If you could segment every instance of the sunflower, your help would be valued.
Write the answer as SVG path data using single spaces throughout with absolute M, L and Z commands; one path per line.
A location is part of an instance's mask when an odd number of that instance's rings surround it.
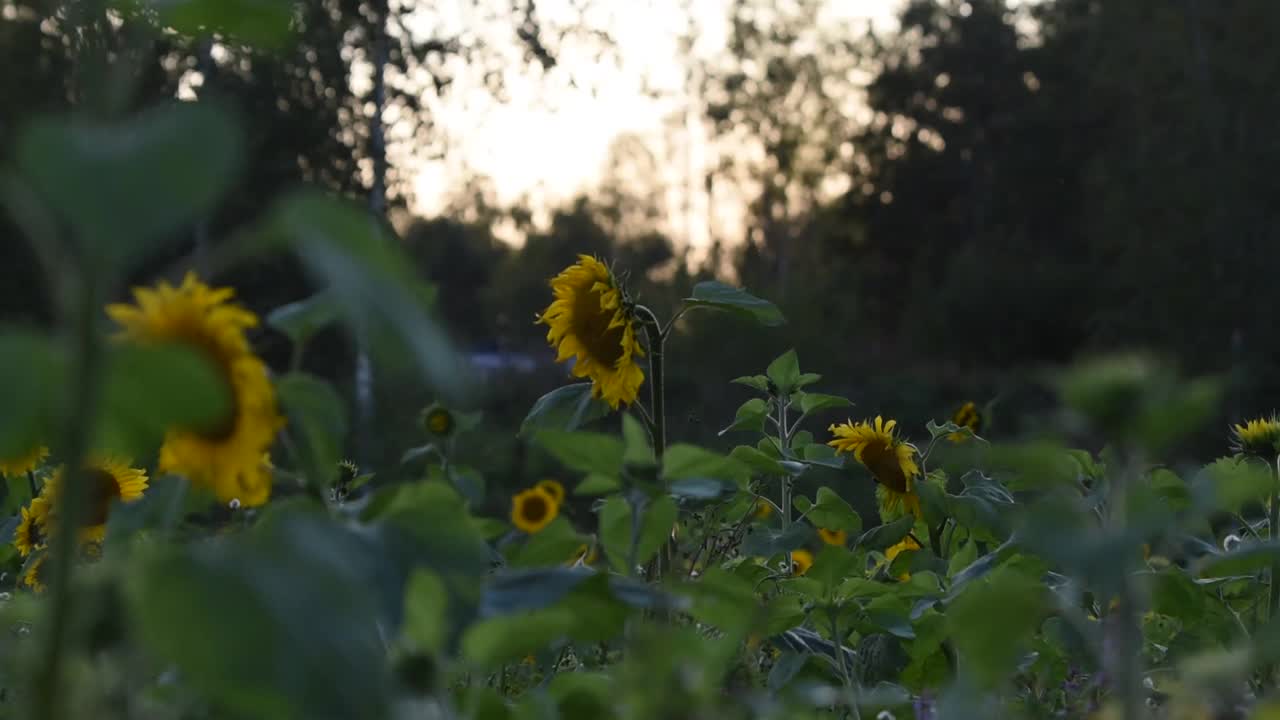
M 966 402 L 952 415 L 951 422 L 959 427 L 968 428 L 974 436 L 981 430 L 984 419 L 973 402 Z M 948 440 L 954 443 L 963 443 L 971 437 L 970 433 L 956 432 L 948 434 Z
M 48 499 L 44 497 L 35 497 L 29 505 L 22 508 L 20 521 L 14 531 L 14 538 L 13 543 L 21 556 L 25 557 L 35 550 L 45 546 L 48 539 L 48 525 L 50 506 Z
M 554 520 L 558 513 L 559 508 L 553 496 L 542 488 L 535 487 L 521 492 L 514 496 L 511 517 L 513 524 L 519 529 L 530 534 L 536 533 L 544 528 Z
M 215 427 L 169 429 L 161 450 L 157 469 L 187 476 L 193 484 L 212 490 L 222 503 L 236 499 L 245 506 L 264 504 L 270 494 L 270 474 L 260 462 L 284 422 L 277 410 L 276 397 L 264 363 L 251 351 L 245 336 L 246 329 L 257 326 L 258 317 L 231 301 L 234 291 L 229 288 L 212 289 L 189 273 L 180 288 L 161 281 L 155 289 L 141 288 L 134 289 L 135 304 L 108 305 L 107 314 L 121 326 L 123 340 L 148 343 L 170 342 L 190 346 L 205 356 L 218 369 L 230 388 L 234 407 Z
M 37 446 L 29 450 L 11 457 L 0 458 L 0 474 L 11 477 L 23 475 L 36 469 L 39 465 L 49 454 L 48 448 L 44 446 Z
M 130 461 L 118 458 L 104 457 L 90 462 L 84 469 L 84 478 L 87 484 L 88 505 L 80 537 L 83 542 L 100 542 L 105 536 L 105 526 L 111 505 L 115 501 L 126 503 L 140 499 L 148 486 L 148 477 L 144 470 L 132 467 Z M 55 509 L 62 489 L 64 469 L 60 467 L 55 471 L 41 493 Z
M 814 560 L 813 554 L 809 551 L 804 549 L 799 549 L 791 552 L 793 575 L 805 575 L 813 564 Z
M 885 550 L 886 565 L 891 565 L 895 558 L 903 552 L 908 551 L 917 551 L 921 549 L 921 545 L 917 542 L 913 536 L 907 535 L 901 541 Z M 904 582 L 910 579 L 910 573 L 905 572 L 898 576 L 899 580 Z
M 562 504 L 565 497 L 565 489 L 561 483 L 553 479 L 544 479 L 535 484 L 535 488 L 540 489 L 549 494 L 557 505 Z
M 1280 451 L 1280 419 L 1274 414 L 1269 417 L 1250 420 L 1243 424 L 1232 426 L 1232 450 L 1238 454 L 1248 454 L 1270 458 Z
M 421 418 L 423 426 L 430 434 L 443 438 L 451 436 L 456 426 L 456 422 L 453 413 L 448 409 L 439 405 L 433 405 L 424 410 Z
M 849 452 L 870 471 L 879 486 L 877 493 L 880 498 L 882 515 L 910 513 L 918 518 L 921 514 L 919 497 L 915 491 L 915 480 L 920 471 L 914 459 L 916 448 L 895 435 L 896 420 L 885 421 L 878 415 L 874 422 L 868 421 L 829 426 L 835 438 L 827 443 L 839 452 Z
M 833 530 L 822 528 L 818 528 L 817 533 L 822 541 L 827 545 L 840 546 L 844 546 L 847 541 L 847 533 L 843 530 Z
M 45 566 L 47 558 L 47 554 L 42 554 L 31 561 L 23 575 L 23 585 L 30 587 L 35 593 L 44 593 L 47 588 L 45 573 Z
M 592 379 L 594 396 L 602 398 L 615 410 L 621 405 L 634 403 L 645 375 L 635 359 L 645 355 L 636 337 L 635 322 L 621 289 L 608 267 L 593 257 L 581 254 L 577 263 L 565 269 L 550 282 L 555 298 L 537 320 L 549 326 L 547 337 L 550 344 L 558 348 L 557 362 L 574 358 L 573 375 Z
M 769 501 L 762 497 L 756 499 L 753 513 L 753 517 L 758 520 L 765 520 L 772 516 L 773 510 L 773 505 Z

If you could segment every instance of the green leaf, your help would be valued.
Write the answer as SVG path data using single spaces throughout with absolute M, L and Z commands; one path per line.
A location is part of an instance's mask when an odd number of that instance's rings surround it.
M 806 513 L 807 519 L 817 527 L 832 530 L 841 530 L 851 533 L 862 532 L 862 522 L 860 517 L 847 502 L 830 488 L 823 486 L 817 490 L 817 501 Z
M 0 457 L 12 457 L 24 455 L 34 448 L 54 443 L 54 434 L 59 432 L 58 415 L 67 382 L 67 372 L 63 357 L 47 337 L 33 333 L 8 330 L 0 334 L 0 377 L 4 378 L 5 395 L 4 410 L 0 414 Z
M 533 568 L 501 571 L 492 578 L 481 599 L 479 610 L 481 617 L 485 618 L 544 609 L 558 602 L 584 581 L 596 574 L 594 570 L 584 567 L 553 567 L 549 568 Z
M 193 220 L 207 215 L 236 178 L 242 152 L 242 139 L 235 120 L 215 104 L 175 102 L 158 105 L 119 122 L 98 123 L 85 114 L 41 118 L 19 132 L 15 159 L 20 170 L 44 200 L 68 222 L 93 259 L 95 272 L 125 268 L 153 245 Z
M 816 443 L 811 443 L 803 446 L 800 451 L 800 455 L 806 463 L 837 469 L 842 469 L 845 465 L 845 461 L 836 453 L 835 449 L 826 444 Z
M 572 431 L 609 414 L 609 406 L 603 401 L 593 396 L 591 383 L 575 383 L 558 388 L 544 395 L 537 400 L 521 424 L 519 436 L 526 437 L 539 430 L 546 429 Z
M 818 393 L 801 393 L 799 397 L 801 410 L 806 415 L 811 413 L 829 409 L 849 407 L 854 404 L 844 397 Z
M 1248 575 L 1272 566 L 1273 563 L 1280 562 L 1280 544 L 1265 542 L 1243 543 L 1229 552 L 1204 557 L 1196 565 L 1196 574 L 1201 577 L 1223 577 Z
M 608 494 L 617 491 L 621 486 L 621 481 L 615 476 L 590 473 L 573 490 L 573 495 L 588 496 L 595 496 Z
M 811 568 L 804 577 L 817 582 L 821 586 L 824 596 L 832 591 L 842 582 L 857 571 L 858 562 L 861 556 L 855 554 L 842 547 L 824 545 L 817 555 Z
M 632 544 L 632 507 L 624 497 L 612 496 L 606 500 L 599 514 L 600 538 L 611 565 L 618 572 L 626 572 Z M 640 513 L 641 521 L 635 559 L 638 564 L 644 564 L 652 558 L 667 540 L 678 514 L 677 506 L 670 497 L 660 496 L 645 504 Z
M 766 559 L 782 553 L 800 549 L 814 536 L 812 527 L 804 523 L 794 523 L 785 530 L 762 527 L 755 527 L 746 537 L 742 545 L 741 554 L 761 557 Z
M 667 489 L 670 494 L 680 500 L 699 502 L 706 502 L 720 500 L 731 496 L 737 492 L 738 488 L 735 484 L 714 478 L 697 477 L 676 480 L 670 483 Z
M 912 531 L 915 523 L 915 518 L 909 514 L 891 523 L 881 525 L 873 528 L 864 533 L 857 541 L 856 546 L 868 550 L 882 550 L 898 543 Z
M 684 300 L 684 305 L 692 307 L 706 307 L 728 311 L 757 321 L 766 326 L 777 326 L 785 323 L 785 319 L 781 312 L 774 304 L 754 296 L 741 289 L 732 287 L 716 281 L 705 281 L 697 284 L 693 290 L 692 297 Z
M 770 363 L 766 370 L 766 374 L 777 390 L 777 394 L 781 396 L 789 395 L 796 389 L 796 385 L 800 377 L 800 372 L 797 353 L 793 348 L 780 356 Z
M 951 603 L 946 614 L 948 630 L 954 640 L 962 665 L 976 682 L 992 687 L 1009 675 L 1020 654 L 1027 646 L 1047 607 L 1046 588 L 1038 579 L 1007 566 L 969 584 Z
M 412 358 L 427 383 L 447 406 L 464 406 L 476 383 L 470 366 L 449 340 L 442 325 L 429 313 L 425 287 L 415 275 L 400 242 L 388 234 L 363 208 L 312 192 L 299 192 L 286 197 L 276 204 L 262 233 L 256 238 L 262 250 L 286 247 L 296 252 L 311 275 L 329 288 L 335 304 L 354 333 L 368 338 L 376 357 L 389 361 Z
M 653 451 L 650 445 L 650 437 L 648 432 L 637 418 L 628 413 L 623 415 L 622 425 L 624 446 L 625 446 L 623 461 L 625 465 L 632 467 L 641 466 L 652 468 L 656 463 Z
M 509 567 L 522 568 L 563 565 L 570 560 L 574 552 L 588 540 L 577 533 L 568 519 L 561 515 L 546 527 L 529 537 L 521 544 L 512 544 L 507 551 Z
M 610 477 L 617 477 L 622 469 L 624 450 L 623 442 L 616 437 L 594 432 L 576 431 L 540 430 L 534 437 L 535 442 L 544 448 L 566 467 L 584 473 L 595 473 Z
M 331 294 L 324 292 L 319 292 L 307 298 L 280 306 L 271 311 L 266 317 L 267 324 L 289 337 L 295 347 L 305 346 L 314 335 L 336 321 L 338 313 Z
M 752 398 L 741 405 L 738 409 L 732 424 L 719 432 L 720 436 L 732 431 L 740 431 L 763 432 L 765 428 L 765 422 L 769 412 L 769 405 L 765 400 L 758 398 Z
M 735 459 L 688 444 L 675 444 L 667 449 L 662 462 L 662 476 L 668 480 L 694 477 L 699 478 L 713 478 L 735 482 L 744 481 L 748 478 L 748 469 Z
M 185 683 L 231 713 L 247 717 L 303 718 L 310 717 L 383 717 L 389 710 L 390 687 L 376 597 L 368 588 L 370 563 L 380 555 L 364 539 L 329 520 L 308 514 L 276 512 L 271 519 L 238 536 L 182 546 L 154 545 L 121 587 L 126 593 L 132 626 L 143 647 L 159 660 L 176 665 Z
M 745 385 L 764 393 L 769 393 L 768 385 L 769 379 L 764 375 L 755 375 L 753 376 L 743 376 L 734 379 L 730 382 L 738 384 Z
M 278 380 L 277 389 L 281 405 L 288 415 L 290 426 L 301 457 L 301 465 L 308 478 L 320 488 L 328 488 L 336 478 L 344 440 L 347 432 L 347 422 L 345 408 L 341 399 L 329 384 L 316 377 L 303 373 L 289 373 Z
M 106 362 L 106 377 L 96 444 L 136 457 L 151 453 L 160 443 L 166 431 L 173 427 L 200 429 L 221 427 L 234 410 L 228 381 L 207 357 L 190 347 L 179 345 L 146 345 L 122 344 L 111 347 Z
M 447 636 L 447 619 L 448 595 L 445 585 L 438 575 L 426 569 L 415 569 L 410 576 L 406 589 L 402 633 L 416 651 L 435 654 L 442 650 Z
M 789 474 L 786 468 L 776 459 L 754 447 L 744 446 L 737 446 L 730 452 L 730 457 L 749 467 L 758 473 L 771 476 L 781 477 Z
M 149 6 L 156 10 L 162 23 L 186 35 L 206 37 L 214 35 L 225 35 L 255 47 L 275 49 L 284 47 L 291 39 L 292 4 L 286 0 L 115 0 L 113 4 L 122 7 Z
M 577 620 L 569 607 L 554 607 L 532 612 L 492 617 L 473 624 L 465 630 L 461 644 L 464 658 L 479 666 L 487 668 L 518 660 L 548 646 L 557 639 L 567 635 L 574 628 Z
M 1247 458 L 1231 457 L 1220 459 L 1205 466 L 1193 481 L 1193 487 L 1200 498 L 1214 509 L 1221 509 L 1237 512 L 1247 503 L 1256 501 L 1267 496 L 1273 489 L 1275 480 L 1271 471 L 1264 463 L 1252 462 Z
M 182 519 L 188 492 L 188 484 L 183 478 L 171 475 L 165 475 L 150 482 L 147 491 L 135 502 L 117 504 L 108 515 L 106 543 L 109 550 L 126 542 L 138 531 L 168 531 L 178 526 Z

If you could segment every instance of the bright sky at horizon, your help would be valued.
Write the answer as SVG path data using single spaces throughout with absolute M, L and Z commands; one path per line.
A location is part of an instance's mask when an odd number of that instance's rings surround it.
M 617 0 L 598 4 L 588 19 L 591 25 L 608 33 L 614 43 L 613 55 L 596 64 L 589 48 L 578 47 L 571 40 L 557 48 L 559 67 L 547 74 L 526 63 L 505 78 L 506 99 L 496 99 L 482 88 L 455 87 L 432 109 L 434 121 L 450 141 L 442 159 L 427 161 L 415 172 L 416 212 L 429 215 L 438 213 L 469 176 L 488 177 L 500 203 L 525 202 L 535 210 L 545 210 L 569 200 L 598 182 L 616 139 L 626 136 L 637 137 L 657 155 L 657 164 L 682 166 L 671 170 L 677 174 L 704 160 L 695 146 L 691 156 L 673 156 L 673 149 L 704 144 L 701 139 L 685 142 L 698 129 L 683 122 L 684 68 L 679 61 L 680 39 L 689 23 L 679 0 Z M 727 38 L 730 0 L 696 0 L 692 19 L 697 31 L 694 53 L 703 58 L 723 50 Z M 830 0 L 828 10 L 835 18 L 871 21 L 877 28 L 891 27 L 901 0 Z M 537 5 L 541 17 L 553 18 L 569 9 L 566 0 L 543 0 Z M 704 244 L 708 237 L 694 230 L 684 235 L 695 246 Z

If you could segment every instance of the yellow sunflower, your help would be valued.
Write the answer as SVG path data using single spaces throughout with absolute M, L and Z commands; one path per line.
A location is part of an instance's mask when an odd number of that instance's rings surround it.
M 440 405 L 432 405 L 425 410 L 422 415 L 422 422 L 424 427 L 430 434 L 440 437 L 448 437 L 452 434 L 456 424 L 454 416 L 450 410 Z
M 975 436 L 982 428 L 983 418 L 973 402 L 966 402 L 952 415 L 951 422 L 958 426 L 968 428 Z M 962 443 L 969 439 L 971 435 L 960 432 L 948 434 L 948 440 L 954 443 Z
M 821 540 L 827 545 L 840 546 L 844 546 L 847 541 L 847 533 L 842 530 L 832 530 L 818 527 L 817 532 Z
M 554 520 L 558 513 L 558 504 L 548 492 L 538 486 L 521 492 L 514 496 L 511 517 L 513 524 L 519 529 L 530 534 L 536 533 L 544 528 Z
M 37 593 L 44 593 L 47 588 L 47 579 L 45 576 L 45 566 L 47 558 L 47 554 L 42 554 L 31 562 L 23 576 L 23 584 Z
M 92 461 L 85 467 L 85 479 L 88 483 L 87 492 L 88 503 L 80 536 L 81 542 L 100 542 L 105 536 L 106 521 L 113 501 L 119 501 L 123 503 L 133 502 L 141 498 L 148 486 L 148 478 L 145 470 L 132 467 L 130 461 L 118 458 L 104 457 Z M 50 478 L 42 492 L 42 496 L 46 497 L 51 506 L 55 508 L 63 485 L 63 468 L 59 467 Z
M 880 487 L 881 513 L 887 515 L 910 513 L 919 518 L 921 514 L 919 497 L 915 491 L 915 481 L 920 471 L 914 459 L 916 448 L 895 435 L 896 420 L 885 421 L 878 415 L 874 422 L 868 421 L 829 426 L 835 438 L 827 443 L 839 452 L 849 452 L 869 470 Z
M 573 375 L 592 379 L 594 396 L 602 398 L 615 410 L 621 405 L 634 403 L 645 375 L 635 360 L 645 355 L 637 339 L 634 319 L 624 300 L 623 292 L 608 267 L 593 257 L 581 254 L 577 263 L 565 269 L 550 282 L 555 299 L 537 320 L 549 326 L 547 337 L 550 344 L 558 348 L 557 362 L 574 358 Z
M 917 542 L 913 536 L 907 534 L 901 541 L 885 550 L 886 565 L 891 565 L 895 558 L 903 552 L 908 551 L 917 551 L 921 549 L 921 545 Z M 904 582 L 910 579 L 910 574 L 905 572 L 898 576 L 899 580 Z
M 757 498 L 754 508 L 753 513 L 754 518 L 758 520 L 766 520 L 773 514 L 773 504 L 763 498 Z
M 185 475 L 193 484 L 211 489 L 222 503 L 237 500 L 243 506 L 261 505 L 270 495 L 270 474 L 260 462 L 284 422 L 277 410 L 276 397 L 264 363 L 252 353 L 245 336 L 246 329 L 257 326 L 258 317 L 231 301 L 234 291 L 229 288 L 212 289 L 189 273 L 180 288 L 161 281 L 154 289 L 138 288 L 134 290 L 136 305 L 118 304 L 109 306 L 106 313 L 122 327 L 121 338 L 137 342 L 170 342 L 188 345 L 206 356 L 219 370 L 230 388 L 234 407 L 217 427 L 169 429 L 161 449 L 158 470 Z
M 9 458 L 0 458 L 0 474 L 7 476 L 21 476 L 36 469 L 39 465 L 49 454 L 48 448 L 44 446 L 38 446 L 22 453 Z
M 29 505 L 22 508 L 20 521 L 14 532 L 14 538 L 13 543 L 21 557 L 25 557 L 35 550 L 45 546 L 48 539 L 48 523 L 50 507 L 49 501 L 44 497 L 35 497 Z
M 799 549 L 791 552 L 793 575 L 804 575 L 812 567 L 814 560 L 813 554 L 809 551 L 804 549 Z
M 535 484 L 535 488 L 540 489 L 549 494 L 557 505 L 562 504 L 565 497 L 565 489 L 561 483 L 553 479 L 544 479 Z
M 1280 452 L 1280 419 L 1274 414 L 1267 418 L 1257 418 L 1232 427 L 1232 450 L 1238 454 L 1249 454 L 1270 458 Z

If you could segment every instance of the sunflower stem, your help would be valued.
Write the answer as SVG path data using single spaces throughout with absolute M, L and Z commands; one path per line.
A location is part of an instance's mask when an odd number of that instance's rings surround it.
M 1268 511 L 1268 536 L 1274 544 L 1277 537 L 1277 526 L 1280 522 L 1280 456 L 1277 456 L 1273 469 L 1274 479 Z M 1273 561 L 1270 569 L 1269 582 L 1268 621 L 1274 623 L 1280 604 L 1280 561 Z M 1268 668 L 1266 680 L 1270 681 L 1273 677 L 1275 666 L 1271 664 Z
M 62 716 L 64 695 L 61 686 L 68 627 L 72 609 L 72 595 L 70 585 L 76 546 L 76 535 L 86 508 L 84 464 L 88 449 L 90 424 L 86 419 L 95 416 L 100 383 L 101 348 L 98 338 L 97 318 L 99 305 L 96 281 L 92 272 L 83 273 L 77 311 L 74 318 L 74 332 L 71 356 L 74 360 L 73 397 L 78 399 L 78 405 L 64 419 L 65 485 L 56 500 L 56 511 L 62 519 L 54 528 L 49 547 L 50 599 L 47 624 L 48 634 L 42 660 L 35 679 L 33 717 L 39 720 L 54 720 Z
M 651 309 L 639 304 L 636 309 L 642 316 L 648 342 L 650 378 L 650 405 L 652 409 L 653 440 L 655 456 L 660 462 L 665 451 L 666 440 L 664 369 L 664 351 L 665 337 L 661 324 Z
M 29 491 L 32 499 L 37 498 L 37 485 L 33 469 L 26 472 L 29 485 Z

